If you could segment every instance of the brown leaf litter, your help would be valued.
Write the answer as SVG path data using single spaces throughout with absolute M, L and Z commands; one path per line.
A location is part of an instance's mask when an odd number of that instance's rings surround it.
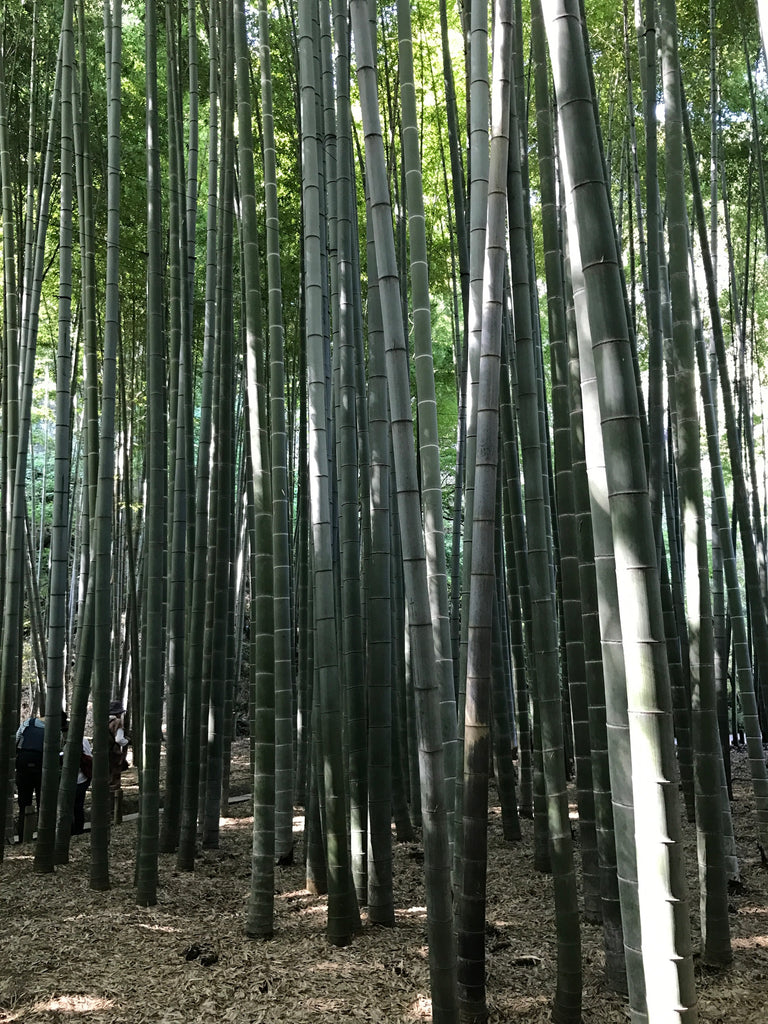
M 206 1024 L 318 1024 L 344 1021 L 377 1024 L 431 1021 L 422 866 L 412 844 L 395 844 L 396 927 L 371 926 L 363 910 L 363 929 L 348 948 L 334 948 L 325 939 L 326 899 L 307 892 L 302 865 L 303 819 L 296 817 L 296 865 L 275 868 L 275 937 L 268 941 L 251 941 L 243 931 L 250 876 L 250 801 L 231 802 L 222 821 L 220 849 L 201 851 L 194 873 L 178 872 L 172 855 L 160 855 L 158 902 L 152 909 L 136 906 L 133 880 L 137 823 L 130 819 L 112 829 L 110 892 L 89 889 L 89 834 L 72 839 L 70 863 L 45 876 L 32 872 L 33 846 L 8 847 L 0 872 L 0 1024 L 41 1024 L 55 1021 L 88 1024 Z M 502 841 L 500 811 L 494 807 L 489 816 L 487 983 L 489 1021 L 549 1022 L 556 969 L 551 880 L 533 870 L 531 821 L 522 822 L 523 840 L 515 845 Z M 745 754 L 734 754 L 734 822 L 743 886 L 731 895 L 733 966 L 716 973 L 696 968 L 700 1020 L 712 1024 L 764 1024 L 768 1018 L 768 871 L 762 864 L 757 841 L 754 804 Z M 587 1024 L 622 1024 L 629 1019 L 625 1001 L 610 991 L 604 979 L 601 928 L 586 924 L 582 928 L 584 980 L 583 1021 Z M 247 740 L 236 743 L 232 792 L 247 787 Z M 135 772 L 126 774 L 126 814 L 135 800 Z M 686 823 L 686 844 L 695 857 L 695 835 Z M 697 939 L 698 899 L 691 899 L 695 943 Z M 695 897 L 695 864 L 689 865 L 689 879 Z

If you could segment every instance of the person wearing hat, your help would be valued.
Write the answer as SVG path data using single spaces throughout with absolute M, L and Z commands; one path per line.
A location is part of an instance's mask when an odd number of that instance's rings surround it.
M 109 714 L 109 722 L 108 726 L 111 738 L 109 750 L 110 790 L 115 791 L 121 788 L 121 773 L 127 766 L 125 751 L 129 741 L 124 732 L 124 720 L 125 710 L 120 700 L 114 700 L 110 703 Z

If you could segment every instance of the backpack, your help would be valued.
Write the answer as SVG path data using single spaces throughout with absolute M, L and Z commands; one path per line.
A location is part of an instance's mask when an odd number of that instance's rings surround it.
M 16 767 L 22 769 L 26 767 L 38 767 L 42 766 L 44 738 L 44 729 L 35 725 L 36 718 L 32 717 L 27 722 L 17 743 Z
M 28 721 L 19 739 L 18 745 L 19 749 L 23 749 L 27 753 L 33 751 L 38 751 L 42 754 L 44 743 L 44 729 L 35 725 L 36 717 L 31 717 Z

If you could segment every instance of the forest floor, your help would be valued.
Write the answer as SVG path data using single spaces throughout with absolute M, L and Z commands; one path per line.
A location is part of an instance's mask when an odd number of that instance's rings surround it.
M 250 878 L 250 800 L 231 802 L 221 823 L 220 849 L 201 852 L 194 874 L 177 872 L 173 855 L 160 856 L 158 904 L 150 909 L 136 906 L 133 882 L 137 822 L 128 819 L 112 830 L 110 892 L 89 889 L 89 834 L 72 839 L 70 862 L 48 876 L 33 873 L 31 845 L 7 847 L 0 873 L 0 1024 L 40 1024 L 51 1021 L 91 1024 L 195 1024 L 205 1022 L 300 1024 L 343 1020 L 389 1024 L 431 1021 L 425 925 L 423 858 L 418 843 L 395 844 L 396 928 L 372 927 L 363 911 L 363 930 L 347 948 L 331 947 L 325 939 L 326 900 L 304 889 L 302 817 L 295 818 L 296 866 L 276 867 L 275 938 L 256 942 L 245 937 L 243 923 Z M 502 841 L 500 809 L 492 806 L 489 815 L 487 978 L 489 1021 L 549 1022 L 555 983 L 555 953 L 551 880 L 532 869 L 532 822 L 522 821 L 523 840 L 513 845 Z M 733 966 L 716 974 L 696 967 L 700 1020 L 713 1024 L 766 1024 L 768 1020 L 768 877 L 757 843 L 754 806 L 745 754 L 734 754 L 734 819 L 743 885 L 731 898 Z M 604 982 L 601 928 L 583 925 L 584 1024 L 623 1024 L 628 1018 L 625 1001 L 610 991 Z M 244 793 L 248 785 L 248 741 L 236 743 L 231 793 Z M 126 814 L 137 790 L 134 770 L 125 775 Z M 695 861 L 695 836 L 688 825 L 685 832 L 690 864 Z M 694 944 L 698 939 L 694 906 Z

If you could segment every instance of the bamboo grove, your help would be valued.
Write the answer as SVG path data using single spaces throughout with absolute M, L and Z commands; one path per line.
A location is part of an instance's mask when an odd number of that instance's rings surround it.
M 634 6 L 559 0 L 498 0 L 492 5 L 435 2 L 180 0 L 6 0 L 0 50 L 0 158 L 3 286 L 0 613 L 0 817 L 6 840 L 13 834 L 14 737 L 23 703 L 47 721 L 34 871 L 66 862 L 82 735 L 93 734 L 90 886 L 109 890 L 108 703 L 125 700 L 141 779 L 135 893 L 143 906 L 158 902 L 160 853 L 192 872 L 200 847 L 217 847 L 236 721 L 248 723 L 253 781 L 253 851 L 244 933 L 266 939 L 274 933 L 275 865 L 292 860 L 294 807 L 304 809 L 307 887 L 328 894 L 328 941 L 349 944 L 362 922 L 394 925 L 392 841 L 423 838 L 433 1020 L 484 1019 L 488 782 L 493 777 L 510 843 L 532 822 L 536 871 L 552 876 L 558 972 L 552 1019 L 581 1021 L 581 923 L 602 925 L 607 983 L 626 996 L 632 1022 L 697 1021 L 691 919 L 700 924 L 702 962 L 715 969 L 731 962 L 727 888 L 740 878 L 730 813 L 730 743 L 746 743 L 761 843 L 768 849 L 768 781 L 764 749 L 768 655 L 764 382 L 768 245 L 765 156 L 768 11 L 763 1 L 636 0 Z M 681 817 L 696 823 L 699 891 L 687 891 Z M 57 722 L 63 705 L 72 720 L 60 769 Z M 578 845 L 569 813 L 569 784 L 577 793 Z

